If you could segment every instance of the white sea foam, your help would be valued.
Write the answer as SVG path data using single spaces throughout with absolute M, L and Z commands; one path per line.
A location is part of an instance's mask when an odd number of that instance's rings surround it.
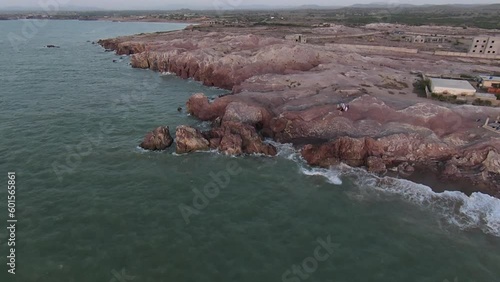
M 200 123 L 196 126 L 199 130 L 204 131 L 210 130 L 212 127 L 212 122 L 210 121 L 204 121 Z
M 165 71 L 167 72 L 161 72 L 161 76 L 169 76 L 174 75 L 176 74 L 171 72 Z
M 197 151 L 190 153 L 181 153 L 181 154 L 174 152 L 172 152 L 172 156 L 180 157 L 185 156 L 196 153 L 197 154 L 204 154 L 202 153 L 211 154 L 219 154 L 219 151 L 215 149 L 210 149 L 208 150 L 203 150 Z
M 335 185 L 342 185 L 342 181 L 340 178 L 340 171 L 333 169 L 313 168 L 309 168 L 301 167 L 300 170 L 303 174 L 310 176 L 322 176 L 326 178 L 327 178 L 328 182 Z
M 276 142 L 270 139 L 268 139 L 264 141 L 264 143 L 272 145 L 277 149 L 277 156 L 287 159 L 299 162 L 301 159 L 300 153 L 293 147 L 293 144 L 287 143 L 284 144 Z
M 463 230 L 480 229 L 485 233 L 500 237 L 500 199 L 478 192 L 468 196 L 460 191 L 447 191 L 440 193 L 434 192 L 430 187 L 407 180 L 389 177 L 380 177 L 372 174 L 361 168 L 353 168 L 343 164 L 330 169 L 316 168 L 312 168 L 306 165 L 299 152 L 290 144 L 282 144 L 271 141 L 265 141 L 275 146 L 278 150 L 278 156 L 295 161 L 299 166 L 302 173 L 309 176 L 322 176 L 326 178 L 329 183 L 336 185 L 343 184 L 341 178 L 346 177 L 354 183 L 357 187 L 363 191 L 374 191 L 380 193 L 381 197 L 388 197 L 391 195 L 410 203 L 432 211 L 451 225 L 457 226 Z
M 406 201 L 433 211 L 443 218 L 449 223 L 457 226 L 463 230 L 479 229 L 486 233 L 500 237 L 500 199 L 478 192 L 474 193 L 470 196 L 458 191 L 447 191 L 440 193 L 434 192 L 430 187 L 412 182 L 408 180 L 389 177 L 378 177 L 360 169 L 352 169 L 343 169 L 349 177 L 353 179 L 355 184 L 362 189 L 371 189 L 385 193 L 395 195 Z
M 150 151 L 143 148 L 139 146 L 136 146 L 136 151 L 138 151 L 140 153 L 146 153 L 150 152 Z

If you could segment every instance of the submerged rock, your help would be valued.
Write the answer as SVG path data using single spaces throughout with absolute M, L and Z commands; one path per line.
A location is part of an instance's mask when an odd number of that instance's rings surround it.
M 185 125 L 177 126 L 176 133 L 176 153 L 180 154 L 193 152 L 197 151 L 201 151 L 208 150 L 210 144 L 208 140 L 204 138 L 204 137 L 200 131 L 194 128 Z
M 147 134 L 144 139 L 142 143 L 140 145 L 141 148 L 148 150 L 164 150 L 172 145 L 173 141 L 173 139 L 170 134 L 169 129 L 169 127 L 163 127 L 163 126 L 157 128 L 153 131 Z

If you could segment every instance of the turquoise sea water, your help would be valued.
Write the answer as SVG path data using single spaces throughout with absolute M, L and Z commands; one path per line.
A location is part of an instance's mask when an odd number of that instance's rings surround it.
M 0 192 L 0 281 L 218 281 L 319 281 L 418 281 L 433 282 L 500 281 L 500 201 L 479 193 L 468 197 L 458 192 L 435 193 L 425 186 L 390 178 L 380 179 L 358 170 L 342 167 L 325 170 L 306 167 L 291 146 L 279 145 L 280 155 L 274 158 L 252 156 L 235 158 L 208 152 L 180 156 L 173 154 L 173 149 L 163 152 L 146 152 L 137 147 L 145 134 L 157 126 L 187 124 L 206 129 L 209 125 L 177 111 L 193 93 L 203 92 L 210 96 L 225 94 L 224 90 L 205 87 L 194 81 L 131 68 L 127 57 L 116 56 L 91 43 L 99 39 L 129 34 L 179 29 L 184 25 L 175 24 L 49 21 L 39 25 L 28 34 L 25 21 L 0 21 L 0 179 L 5 182 Z M 16 191 L 16 275 L 7 274 L 7 174 L 14 170 L 17 176 Z M 50 43 L 61 48 L 45 48 Z

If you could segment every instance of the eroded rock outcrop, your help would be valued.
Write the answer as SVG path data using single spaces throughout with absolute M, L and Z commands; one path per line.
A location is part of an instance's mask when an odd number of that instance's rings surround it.
M 415 170 L 416 166 L 425 168 L 448 178 L 469 180 L 473 183 L 487 184 L 490 188 L 499 185 L 500 160 L 498 152 L 491 148 L 467 150 L 457 150 L 438 140 L 431 138 L 425 138 L 417 134 L 397 134 L 375 139 L 365 137 L 361 138 L 342 137 L 320 145 L 307 145 L 301 150 L 302 157 L 312 166 L 330 167 L 341 162 L 354 166 L 366 166 L 369 171 L 376 173 L 383 173 L 389 168 L 394 167 L 404 177 L 410 176 Z M 495 188 L 487 190 L 494 195 L 497 193 Z
M 329 142 L 319 145 L 306 145 L 302 151 L 302 155 L 307 162 L 312 165 L 326 167 L 342 162 L 346 163 L 353 166 L 375 166 L 375 161 L 380 159 L 388 166 L 396 166 L 404 162 L 418 163 L 435 162 L 451 159 L 456 154 L 455 150 L 450 148 L 444 143 L 434 140 L 423 138 L 416 134 L 396 134 L 376 139 L 365 137 L 359 138 L 341 137 Z M 376 157 L 377 159 L 369 158 Z
M 257 133 L 256 128 L 248 124 L 245 124 L 238 122 L 229 121 L 224 123 L 219 127 L 214 128 L 205 134 L 207 138 L 213 146 L 215 148 L 224 153 L 229 155 L 250 154 L 260 154 L 272 156 L 276 155 L 277 151 L 275 147 L 269 144 L 265 144 L 262 140 L 262 137 Z
M 496 108 L 450 105 L 417 97 L 412 86 L 415 78 L 410 69 L 433 73 L 437 68 L 449 74 L 469 73 L 472 68 L 492 72 L 499 68 L 472 62 L 437 60 L 432 55 L 420 54 L 409 59 L 403 55 L 360 54 L 348 49 L 343 50 L 327 45 L 300 44 L 275 37 L 275 28 L 261 28 L 258 35 L 242 35 L 235 31 L 206 32 L 193 30 L 126 37 L 99 41 L 104 48 L 116 50 L 117 54 L 132 54 L 131 63 L 135 67 L 172 72 L 183 78 L 193 78 L 205 84 L 231 90 L 234 95 L 211 99 L 200 93 L 192 96 L 187 103 L 187 112 L 201 120 L 213 122 L 213 128 L 206 133 L 182 127 L 178 128 L 178 152 L 215 149 L 230 155 L 247 154 L 276 155 L 276 149 L 262 141 L 262 136 L 303 147 L 302 156 L 310 165 L 326 167 L 342 162 L 355 166 L 365 166 L 370 172 L 383 173 L 388 169 L 397 170 L 402 175 L 408 175 L 424 167 L 451 179 L 469 179 L 475 183 L 480 182 L 489 187 L 489 190 L 476 189 L 500 196 L 500 167 L 499 163 L 500 139 L 493 133 L 481 129 L 477 120 L 484 120 L 486 116 L 494 117 L 500 114 Z M 338 103 L 349 103 L 350 110 L 344 113 L 337 110 Z
M 245 103 L 239 102 L 232 102 L 227 105 L 223 118 L 223 122 L 238 122 L 255 126 L 263 121 L 263 116 L 262 109 L 258 107 L 252 106 Z
M 143 141 L 140 145 L 141 148 L 148 150 L 164 150 L 172 145 L 173 141 L 174 141 L 169 132 L 169 127 L 162 126 L 157 128 L 151 132 L 146 135 Z
M 204 151 L 209 149 L 209 141 L 205 139 L 200 131 L 194 128 L 187 126 L 182 125 L 177 127 L 176 132 L 176 153 L 180 154 L 193 152 L 198 151 Z
M 226 109 L 228 103 L 230 102 L 229 99 L 224 99 L 224 97 L 216 100 L 215 102 L 210 103 L 208 98 L 202 93 L 193 94 L 189 99 L 186 104 L 188 113 L 196 117 L 201 120 L 207 121 L 208 120 L 213 120 L 218 117 L 222 117 Z

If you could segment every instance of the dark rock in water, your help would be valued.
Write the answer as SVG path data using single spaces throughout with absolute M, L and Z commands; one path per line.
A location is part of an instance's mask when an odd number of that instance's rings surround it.
M 404 162 L 398 166 L 398 173 L 404 177 L 409 177 L 415 172 L 415 168 L 413 166 L 406 162 Z
M 118 60 L 113 60 L 114 63 L 118 62 L 116 61 Z
M 208 140 L 204 138 L 204 137 L 200 131 L 194 128 L 187 126 L 182 125 L 176 128 L 176 152 L 179 154 L 200 151 L 208 150 L 210 144 Z
M 142 143 L 140 145 L 141 148 L 148 150 L 164 150 L 172 145 L 173 141 L 174 141 L 170 134 L 169 129 L 169 127 L 163 127 L 163 126 L 157 128 L 153 131 L 147 134 L 144 139 Z
M 373 172 L 371 173 L 383 174 L 387 172 L 387 169 L 385 164 L 382 158 L 374 156 L 369 156 L 366 161 L 366 165 L 368 169 L 368 171 Z
M 177 110 L 178 112 L 182 112 L 182 107 L 178 107 Z
M 105 49 L 105 52 L 113 52 L 115 50 L 109 49 Z
M 46 45 L 47 48 L 61 48 L 59 46 L 53 45 Z
M 94 45 L 97 43 L 93 42 L 91 43 Z

